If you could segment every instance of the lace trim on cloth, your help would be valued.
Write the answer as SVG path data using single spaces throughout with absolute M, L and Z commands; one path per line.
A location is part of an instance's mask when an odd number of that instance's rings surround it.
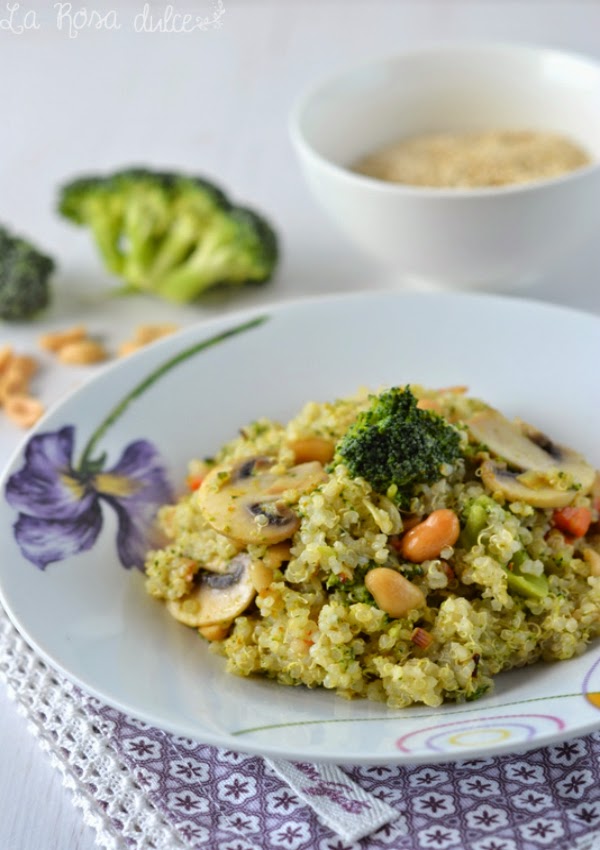
M 95 830 L 97 844 L 106 850 L 186 850 L 187 846 L 152 804 L 127 767 L 83 708 L 81 697 L 75 686 L 53 672 L 34 652 L 17 633 L 4 612 L 0 608 L 0 676 L 6 683 L 9 693 L 54 767 L 60 771 L 64 786 L 71 791 L 73 802 L 82 811 L 84 822 Z

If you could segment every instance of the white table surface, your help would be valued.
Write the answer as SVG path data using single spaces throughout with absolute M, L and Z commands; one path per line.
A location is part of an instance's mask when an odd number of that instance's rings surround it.
M 600 3 L 540 0 L 497 2 L 382 2 L 225 0 L 221 27 L 187 34 L 136 33 L 132 25 L 144 2 L 71 4 L 73 13 L 82 6 L 104 12 L 118 6 L 120 29 L 68 31 L 70 17 L 64 12 L 59 29 L 58 10 L 52 2 L 7 3 L 0 0 L 0 219 L 33 236 L 60 260 L 53 307 L 43 320 L 32 326 L 0 325 L 0 343 L 11 342 L 18 350 L 34 350 L 39 331 L 83 321 L 113 349 L 140 322 L 173 320 L 185 326 L 217 312 L 253 304 L 321 293 L 400 285 L 396 276 L 371 264 L 342 239 L 312 201 L 299 173 L 287 135 L 286 120 L 292 100 L 310 81 L 360 59 L 392 53 L 402 47 L 430 41 L 485 39 L 538 42 L 600 56 Z M 250 290 L 203 307 L 175 308 L 143 297 L 115 301 L 106 295 L 110 280 L 101 273 L 87 235 L 62 222 L 53 212 L 57 184 L 73 175 L 133 163 L 182 168 L 216 177 L 237 198 L 256 205 L 272 217 L 283 236 L 284 259 L 276 280 L 266 288 Z M 96 842 L 52 769 L 0 686 L 0 850 L 91 850 Z M 545 279 L 518 294 L 600 312 L 600 243 L 599 239 Z M 46 358 L 35 388 L 48 406 L 94 373 L 94 369 L 58 367 Z M 16 33 L 1 25 L 10 5 L 21 6 L 12 26 L 17 30 L 26 11 L 35 11 L 40 29 Z M 0 416 L 0 468 L 23 435 Z M 211 0 L 174 0 L 175 11 L 211 12 Z M 158 17 L 167 4 L 151 3 Z

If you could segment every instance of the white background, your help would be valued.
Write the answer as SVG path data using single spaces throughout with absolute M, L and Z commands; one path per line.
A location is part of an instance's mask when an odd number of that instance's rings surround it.
M 0 325 L 0 344 L 11 341 L 18 350 L 34 350 L 39 331 L 83 321 L 114 350 L 138 323 L 171 319 L 187 325 L 214 313 L 258 303 L 334 291 L 402 286 L 398 276 L 376 267 L 342 239 L 311 200 L 300 175 L 287 135 L 287 118 L 294 99 L 311 82 L 352 63 L 425 42 L 479 39 L 541 43 L 600 56 L 600 2 L 518 2 L 456 2 L 448 0 L 414 2 L 245 0 L 225 0 L 221 27 L 185 34 L 135 33 L 133 24 L 144 2 L 90 2 L 63 4 L 61 20 L 53 2 L 0 2 L 0 220 L 34 237 L 59 259 L 53 308 L 34 327 Z M 284 256 L 277 279 L 265 287 L 210 299 L 204 306 L 175 309 L 145 298 L 116 300 L 107 294 L 112 282 L 101 272 L 87 236 L 61 221 L 54 213 L 57 186 L 70 176 L 129 164 L 149 164 L 201 173 L 215 178 L 238 200 L 255 205 L 270 215 L 282 235 Z M 91 850 L 94 838 L 4 692 L 0 688 L 0 850 Z M 600 312 L 600 243 L 598 239 L 546 278 L 518 294 Z M 81 383 L 93 369 L 59 368 L 46 358 L 35 389 L 47 404 L 53 404 L 69 389 Z M 85 6 L 88 11 L 118 9 L 119 30 L 72 29 L 76 11 Z M 0 468 L 22 435 L 0 417 Z M 16 34 L 1 23 L 15 4 L 14 29 L 24 22 L 25 13 L 36 11 L 39 29 Z M 175 11 L 211 14 L 210 0 L 193 3 L 174 0 Z M 155 21 L 161 19 L 166 3 L 150 3 Z

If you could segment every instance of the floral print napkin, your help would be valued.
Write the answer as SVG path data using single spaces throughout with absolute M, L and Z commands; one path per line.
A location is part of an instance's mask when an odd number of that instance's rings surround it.
M 359 841 L 348 842 L 322 824 L 316 814 L 262 758 L 223 750 L 167 734 L 88 698 L 84 708 L 102 728 L 154 803 L 190 847 L 205 850 L 432 850 L 555 850 L 585 850 L 600 847 L 600 732 L 524 755 L 480 759 L 431 766 L 401 767 L 390 765 L 343 768 L 345 775 L 366 793 L 396 810 L 398 816 Z M 319 778 L 320 793 L 326 797 L 336 793 L 336 788 Z

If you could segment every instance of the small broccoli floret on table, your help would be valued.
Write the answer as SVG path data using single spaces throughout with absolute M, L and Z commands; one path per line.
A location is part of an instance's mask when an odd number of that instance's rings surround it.
M 370 408 L 359 415 L 337 446 L 335 459 L 345 464 L 353 476 L 365 479 L 377 492 L 390 494 L 402 505 L 407 501 L 409 488 L 418 483 L 432 483 L 442 477 L 443 464 L 452 464 L 460 455 L 460 433 L 442 417 L 430 410 L 420 409 L 410 387 L 402 388 L 394 387 L 375 397 Z
M 182 303 L 193 301 L 209 288 L 218 284 L 239 285 L 265 282 L 271 277 L 278 260 L 277 236 L 268 222 L 256 212 L 233 205 L 217 186 L 201 178 L 141 169 L 132 169 L 105 176 L 82 177 L 63 186 L 59 203 L 60 214 L 77 224 L 89 227 L 108 270 L 123 279 L 129 288 L 148 292 Z
M 14 235 L 0 225 L 0 319 L 11 321 L 29 320 L 47 306 L 50 300 L 50 289 L 49 278 L 55 266 L 54 260 L 42 253 L 28 240 Z

